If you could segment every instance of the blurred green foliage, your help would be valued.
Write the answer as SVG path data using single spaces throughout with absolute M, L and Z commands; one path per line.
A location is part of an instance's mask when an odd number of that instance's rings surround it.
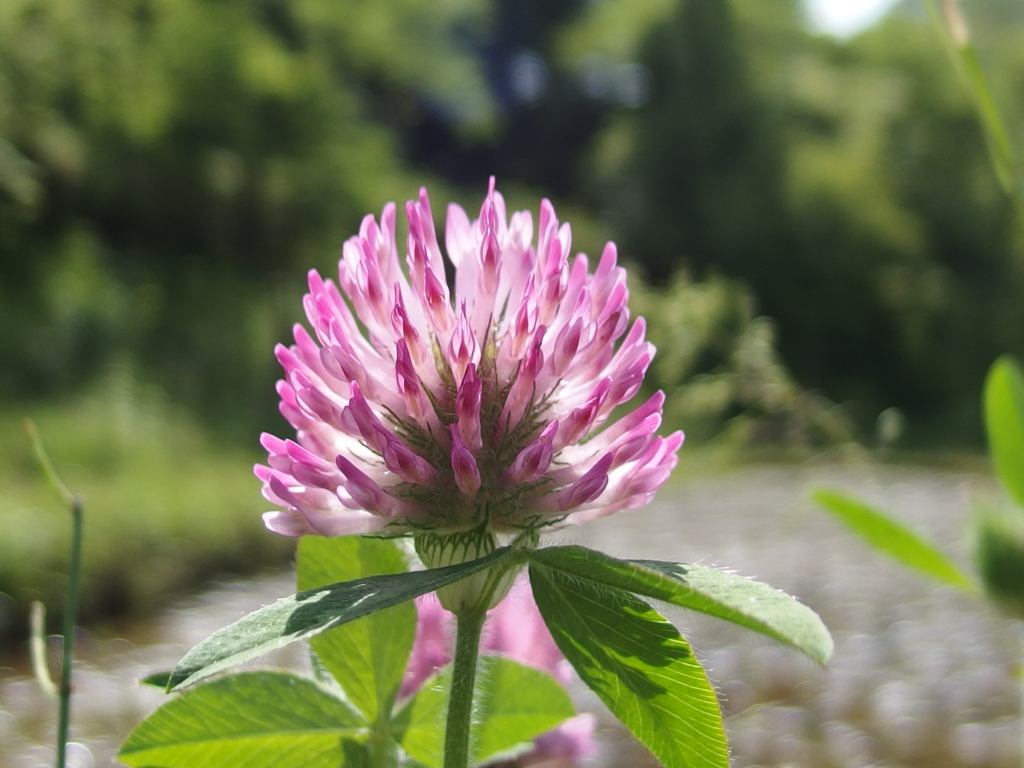
M 1019 510 L 987 505 L 983 502 L 976 502 L 972 533 L 973 553 L 981 580 L 989 597 L 1016 618 L 1024 618 L 1024 523 L 1021 519 Z
M 293 556 L 293 542 L 264 530 L 260 516 L 267 504 L 259 496 L 251 472 L 258 450 L 232 450 L 211 442 L 202 426 L 181 406 L 172 405 L 156 388 L 136 386 L 130 371 L 121 370 L 106 376 L 89 392 L 68 403 L 37 408 L 33 415 L 49 454 L 64 483 L 84 500 L 85 532 L 81 592 L 83 620 L 147 610 L 221 572 L 250 573 L 274 564 L 284 565 Z M 56 622 L 66 582 L 71 516 L 43 481 L 19 418 L 7 411 L 0 418 L 0 488 L 0 531 L 0 591 L 14 599 L 13 606 L 0 603 L 0 647 L 5 636 L 24 635 L 29 601 L 45 600 Z
M 341 2 L 315 0 L 10 0 L 0 13 L 0 398 L 72 395 L 120 360 L 131 360 L 144 380 L 158 382 L 215 428 L 249 439 L 256 427 L 273 423 L 275 363 L 267 351 L 298 317 L 303 274 L 312 265 L 326 270 L 362 214 L 430 182 L 438 200 L 465 194 L 448 184 L 478 183 L 491 171 L 522 197 L 553 191 L 597 250 L 600 234 L 609 236 L 658 283 L 667 286 L 681 267 L 695 280 L 724 278 L 742 283 L 777 330 L 774 341 L 795 382 L 843 403 L 862 429 L 885 407 L 900 406 L 916 442 L 981 440 L 974 398 L 986 367 L 999 351 L 1024 353 L 1024 229 L 992 172 L 972 104 L 923 9 L 908 1 L 878 26 L 845 43 L 806 32 L 797 0 L 607 0 L 603 3 L 484 0 Z M 1012 125 L 1024 124 L 1019 85 L 1024 68 L 1024 12 L 1010 0 L 974 0 L 967 7 L 981 60 Z
M 272 412 L 273 358 L 267 352 L 301 310 L 296 298 L 307 267 L 328 265 L 363 213 L 416 190 L 390 130 L 367 119 L 361 90 L 375 81 L 399 80 L 480 121 L 489 114 L 488 95 L 472 62 L 450 38 L 456 24 L 480 24 L 488 9 L 472 0 L 424 4 L 407 0 L 377 3 L 263 0 L 13 0 L 0 6 L 0 190 L 0 368 L 0 396 L 72 393 L 120 357 L 130 357 L 215 425 L 247 427 Z
M 651 287 L 634 277 L 631 286 L 631 308 L 646 319 L 648 335 L 659 347 L 643 385 L 649 394 L 659 389 L 667 394 L 663 418 L 668 429 L 685 428 L 689 440 L 699 443 L 713 440 L 726 449 L 758 449 L 766 446 L 791 455 L 834 447 L 854 440 L 854 427 L 843 410 L 820 395 L 799 386 L 778 355 L 775 324 L 768 318 L 755 315 L 755 299 L 737 283 L 717 277 L 694 283 L 681 269 L 666 287 Z
M 954 561 L 889 513 L 836 489 L 820 488 L 811 491 L 811 499 L 874 549 L 935 580 L 979 596 L 984 594 L 1016 619 L 1024 618 L 1024 507 L 1022 494 L 1024 474 L 1024 372 L 1016 358 L 1004 354 L 988 370 L 982 401 L 990 456 L 1000 494 L 985 493 L 974 499 L 970 534 L 973 558 L 980 584 L 964 573 Z
M 1024 352 L 1024 227 L 993 171 L 972 101 L 921 6 L 905 2 L 880 24 L 846 43 L 804 33 L 795 3 L 724 0 L 680 4 L 644 0 L 642 13 L 661 21 L 634 34 L 633 46 L 623 44 L 623 27 L 613 21 L 634 3 L 613 0 L 591 7 L 579 27 L 565 35 L 564 56 L 577 56 L 591 44 L 620 57 L 638 56 L 650 71 L 650 99 L 633 113 L 615 116 L 597 143 L 602 153 L 595 167 L 625 253 L 645 264 L 654 279 L 665 282 L 683 265 L 698 279 L 718 274 L 742 281 L 758 300 L 758 310 L 777 322 L 779 351 L 798 382 L 845 403 L 861 427 L 887 406 L 899 406 L 909 416 L 910 436 L 919 446 L 937 442 L 981 443 L 976 397 L 987 366 L 1002 351 Z M 1022 126 L 1020 83 L 1024 73 L 1024 9 L 1001 0 L 976 0 L 965 5 L 978 34 L 981 61 L 993 74 L 995 98 L 1009 102 L 1009 125 Z
M 261 507 L 247 466 L 258 429 L 277 428 L 273 343 L 288 340 L 310 266 L 327 272 L 362 215 L 430 185 L 439 225 L 449 198 L 477 205 L 487 176 L 495 172 L 512 208 L 531 207 L 549 193 L 581 249 L 595 255 L 608 237 L 651 283 L 633 282 L 633 311 L 649 318 L 649 336 L 660 349 L 647 384 L 669 392 L 665 421 L 697 438 L 818 446 L 865 434 L 879 412 L 907 415 L 909 440 L 919 446 L 982 441 L 976 399 L 987 365 L 1002 351 L 1024 355 L 1024 225 L 991 169 L 974 107 L 922 6 L 906 0 L 881 24 L 847 42 L 808 33 L 797 0 L 440 0 L 6 0 L 0 4 L 0 404 L 0 453 L 11 473 L 0 512 L 18 531 L 1 541 L 0 587 L 19 596 L 57 591 L 40 573 L 59 567 L 30 474 L 19 454 L 21 413 L 35 415 L 58 463 L 78 465 L 95 537 L 138 531 L 140 563 L 157 550 L 196 553 L 189 562 L 245 563 Z M 1024 121 L 1024 7 L 1016 0 L 965 1 L 979 61 L 1015 140 Z M 116 573 L 121 549 L 105 544 L 103 568 Z

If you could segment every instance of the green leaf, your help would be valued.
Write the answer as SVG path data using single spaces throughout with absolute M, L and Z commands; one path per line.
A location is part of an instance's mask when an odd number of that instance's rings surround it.
M 622 722 L 667 768 L 729 768 L 728 750 L 718 700 L 704 672 L 686 641 L 670 623 L 640 599 L 625 591 L 531 562 L 530 579 L 537 605 L 558 646 L 583 680 Z
M 341 764 L 342 768 L 372 768 L 372 758 L 370 750 L 367 744 L 350 738 L 341 740 L 340 748 L 343 758 Z
M 312 638 L 311 645 L 318 658 L 368 720 L 375 723 L 380 713 L 390 715 L 412 646 L 416 630 L 417 614 L 413 602 L 405 602 L 335 628 Z M 401 573 L 407 570 L 406 558 L 393 540 L 367 538 L 352 536 L 330 538 L 311 536 L 300 540 L 298 555 L 298 590 L 305 590 L 368 576 Z
M 150 675 L 139 680 L 138 683 L 145 686 L 154 687 L 166 690 L 170 680 L 171 675 L 171 671 L 161 671 Z
M 485 762 L 507 752 L 518 744 L 528 743 L 536 737 L 575 715 L 574 707 L 565 689 L 551 675 L 507 659 L 498 657 L 484 657 L 478 670 L 472 743 L 473 754 L 478 762 Z
M 166 703 L 139 725 L 123 745 L 118 759 L 131 766 L 160 766 L 166 768 L 338 768 L 342 756 L 340 742 L 344 738 L 365 738 L 365 723 L 349 706 L 310 680 L 283 673 L 262 671 L 229 676 L 186 692 Z
M 645 560 L 625 561 L 579 546 L 541 548 L 529 554 L 530 561 L 572 577 L 577 576 L 608 586 L 667 602 L 714 616 L 766 635 L 792 646 L 823 665 L 830 657 L 833 646 L 831 636 L 816 613 L 784 592 L 736 574 L 704 566 Z
M 1020 506 L 1024 507 L 1024 374 L 1015 359 L 1009 356 L 1003 356 L 995 361 L 987 376 L 984 394 L 984 412 L 990 452 L 998 477 L 1013 500 Z
M 975 560 L 981 580 L 988 596 L 995 599 L 999 606 L 1018 619 L 1024 618 L 1024 520 L 1017 510 L 1012 510 L 978 501 L 975 505 L 973 540 Z
M 518 746 L 555 727 L 575 714 L 572 703 L 563 687 L 548 674 L 501 657 L 481 657 L 475 697 L 476 702 L 471 740 L 474 764 L 507 755 Z M 444 719 L 450 683 L 450 667 L 425 685 L 396 716 L 395 724 L 402 729 L 399 742 L 411 757 L 429 768 L 441 768 L 443 761 Z
M 191 685 L 204 678 L 297 641 L 307 639 L 340 625 L 406 601 L 464 578 L 498 563 L 511 553 L 506 546 L 476 561 L 430 570 L 363 578 L 300 592 L 254 612 L 212 635 L 189 651 L 171 674 L 170 690 Z
M 392 722 L 393 733 L 396 739 L 408 755 L 427 768 L 441 768 L 443 760 L 444 726 L 450 681 L 450 667 L 440 674 L 428 680 L 420 689 L 396 714 Z
M 912 531 L 882 512 L 861 501 L 831 489 L 819 488 L 811 492 L 811 499 L 838 518 L 849 529 L 860 536 L 875 549 L 890 556 L 899 562 L 936 580 L 973 594 L 978 591 L 974 581 L 960 570 L 946 555 Z

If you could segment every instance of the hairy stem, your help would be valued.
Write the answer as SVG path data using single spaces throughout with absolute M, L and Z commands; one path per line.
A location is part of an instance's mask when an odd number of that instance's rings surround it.
M 73 523 L 71 553 L 68 580 L 68 587 L 65 600 L 62 659 L 59 706 L 56 764 L 57 768 L 65 768 L 69 729 L 73 641 L 78 607 L 78 589 L 81 564 L 83 529 L 83 510 L 81 500 L 75 497 L 71 503 L 71 510 Z
M 456 648 L 452 678 L 445 737 L 444 768 L 468 768 L 470 757 L 470 730 L 472 721 L 473 703 L 480 639 L 486 613 L 486 602 L 479 606 L 465 610 L 457 615 Z

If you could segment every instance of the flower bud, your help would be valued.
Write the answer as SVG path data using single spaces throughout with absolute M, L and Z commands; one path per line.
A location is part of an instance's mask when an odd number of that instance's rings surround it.
M 479 528 L 474 530 L 447 534 L 422 534 L 414 539 L 416 552 L 426 567 L 431 569 L 469 562 L 485 557 L 495 551 L 496 541 L 493 534 Z M 519 568 L 500 566 L 477 573 L 437 590 L 438 599 L 444 608 L 458 615 L 466 611 L 480 609 L 482 601 L 486 601 L 485 608 L 490 609 L 499 603 L 508 592 Z

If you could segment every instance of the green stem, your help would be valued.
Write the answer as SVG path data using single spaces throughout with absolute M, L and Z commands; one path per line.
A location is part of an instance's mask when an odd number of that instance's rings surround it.
M 373 729 L 369 744 L 369 768 L 393 768 L 399 764 L 395 741 L 389 736 L 392 725 L 388 710 L 381 710 Z
M 71 503 L 71 509 L 73 522 L 71 554 L 64 614 L 63 647 L 60 690 L 56 764 L 57 768 L 65 768 L 69 729 L 73 641 L 78 607 L 78 590 L 81 565 L 83 530 L 83 510 L 81 500 L 75 497 Z
M 473 702 L 480 638 L 486 614 L 486 601 L 478 607 L 464 611 L 457 616 L 456 645 L 445 737 L 444 768 L 468 768 L 470 756 L 470 731 L 472 720 Z

